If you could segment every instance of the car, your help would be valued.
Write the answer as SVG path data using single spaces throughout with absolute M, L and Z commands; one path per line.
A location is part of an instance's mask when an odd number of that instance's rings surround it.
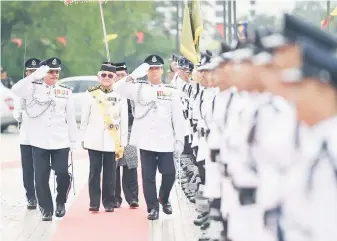
M 99 84 L 99 80 L 97 76 L 75 76 L 73 77 L 69 77 L 58 80 L 58 84 L 63 84 L 68 86 L 72 89 L 75 108 L 76 117 L 76 121 L 79 122 L 81 121 L 81 116 L 83 99 L 85 93 L 88 88 L 95 86 Z
M 0 84 L 0 114 L 1 118 L 0 123 L 1 121 L 1 132 L 3 132 L 11 125 L 17 125 L 17 122 L 13 115 L 14 107 L 14 103 L 15 103 L 20 100 L 19 99 L 11 90 L 6 87 L 1 83 Z

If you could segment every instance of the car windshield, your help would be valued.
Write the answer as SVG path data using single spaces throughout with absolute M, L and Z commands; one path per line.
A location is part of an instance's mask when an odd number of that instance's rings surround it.
M 66 85 L 72 88 L 73 93 L 82 93 L 89 89 L 90 87 L 98 85 L 98 81 L 96 80 L 70 80 L 68 81 L 61 81 L 61 83 Z

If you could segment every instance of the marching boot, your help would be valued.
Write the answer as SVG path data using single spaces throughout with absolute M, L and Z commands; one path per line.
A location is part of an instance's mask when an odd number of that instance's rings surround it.
M 42 213 L 42 221 L 52 221 L 52 213 L 50 212 L 44 212 L 46 213 Z
M 194 224 L 197 226 L 201 226 L 203 223 L 207 221 L 209 217 L 209 213 L 201 213 L 201 215 L 200 213 L 194 221 Z
M 148 220 L 158 220 L 159 218 L 159 212 L 157 210 L 153 209 L 152 209 L 148 215 Z
M 65 204 L 63 203 L 57 203 L 56 207 L 55 216 L 58 217 L 62 217 L 64 216 L 66 212 L 65 208 Z
M 32 200 L 28 200 L 27 207 L 28 210 L 35 210 L 37 207 L 37 201 L 33 199 Z

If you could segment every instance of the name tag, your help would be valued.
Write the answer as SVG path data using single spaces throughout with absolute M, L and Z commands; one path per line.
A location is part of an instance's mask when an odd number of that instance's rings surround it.
M 157 90 L 157 99 L 166 100 L 172 100 L 172 92 L 163 90 Z

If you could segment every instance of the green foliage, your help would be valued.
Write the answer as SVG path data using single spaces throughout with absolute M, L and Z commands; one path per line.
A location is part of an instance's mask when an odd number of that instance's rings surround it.
M 97 2 L 74 4 L 67 6 L 61 1 L 43 1 L 39 2 L 31 1 L 1 1 L 1 8 L 1 65 L 8 69 L 9 76 L 21 76 L 24 58 L 36 57 L 43 59 L 54 56 L 59 56 L 63 63 L 62 77 L 78 75 L 90 75 L 96 73 L 102 61 L 106 61 L 106 54 L 99 6 Z M 155 15 L 155 9 L 152 1 L 110 1 L 103 4 L 104 15 L 107 34 L 118 34 L 117 38 L 109 41 L 110 56 L 111 62 L 126 61 L 130 69 L 137 67 L 147 55 L 156 53 L 167 59 L 174 49 L 174 40 L 164 35 L 160 25 L 156 25 L 150 30 L 149 25 Z M 137 43 L 136 32 L 144 32 L 144 43 Z M 55 39 L 64 35 L 68 43 L 64 46 Z M 22 39 L 22 46 L 19 47 L 11 41 L 14 37 Z

